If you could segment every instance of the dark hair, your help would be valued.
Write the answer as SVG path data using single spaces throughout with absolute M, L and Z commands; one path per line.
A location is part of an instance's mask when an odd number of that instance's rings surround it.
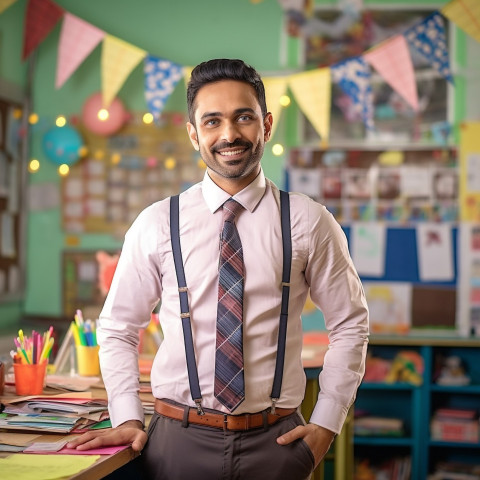
M 244 82 L 252 86 L 255 90 L 258 101 L 260 105 L 263 117 L 267 114 L 267 110 L 264 85 L 258 72 L 252 67 L 241 60 L 237 59 L 214 59 L 199 64 L 193 69 L 187 89 L 187 103 L 189 120 L 194 125 L 195 99 L 197 94 L 200 89 L 207 84 L 225 80 L 234 80 Z

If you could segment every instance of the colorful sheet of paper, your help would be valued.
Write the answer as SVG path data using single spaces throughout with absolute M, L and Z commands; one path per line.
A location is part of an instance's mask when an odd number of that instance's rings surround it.
M 100 457 L 97 455 L 80 455 L 73 457 L 70 455 L 12 455 L 6 458 L 0 458 L 0 469 L 3 478 L 19 480 L 54 480 L 69 477 L 93 465 Z

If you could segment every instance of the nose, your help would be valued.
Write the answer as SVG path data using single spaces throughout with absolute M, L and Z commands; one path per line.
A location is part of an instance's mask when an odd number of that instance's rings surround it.
M 222 131 L 222 140 L 223 140 L 229 143 L 233 143 L 233 142 L 241 137 L 241 136 L 240 132 L 236 123 L 232 122 L 229 121 L 224 123 Z

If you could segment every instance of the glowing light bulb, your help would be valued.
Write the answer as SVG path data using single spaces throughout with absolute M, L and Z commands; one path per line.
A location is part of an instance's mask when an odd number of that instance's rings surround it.
M 65 117 L 61 115 L 56 118 L 56 122 L 55 122 L 57 127 L 62 127 L 66 125 L 67 121 Z
M 38 114 L 34 113 L 31 113 L 28 118 L 29 123 L 32 125 L 36 124 L 38 122 L 39 118 Z
M 28 165 L 28 170 L 32 173 L 34 173 L 38 171 L 40 167 L 40 162 L 36 159 L 31 159 Z
M 98 111 L 97 115 L 99 119 L 99 120 L 104 121 L 108 120 L 109 116 L 109 112 L 107 109 L 103 108 Z
M 65 176 L 68 175 L 70 169 L 68 165 L 66 164 L 61 164 L 58 168 L 58 172 L 61 176 Z
M 284 150 L 284 147 L 280 144 L 274 144 L 272 148 L 272 152 L 275 156 L 279 156 L 283 154 Z
M 167 170 L 172 170 L 176 165 L 176 161 L 173 157 L 169 157 L 165 160 L 164 165 Z
M 280 105 L 284 107 L 287 107 L 289 104 L 290 106 L 291 101 L 290 97 L 287 95 L 282 95 L 279 100 Z
M 78 153 L 80 157 L 84 157 L 87 156 L 88 152 L 89 152 L 88 147 L 86 147 L 85 145 L 79 148 Z
M 120 153 L 116 152 L 117 153 L 113 153 L 111 157 L 111 162 L 112 164 L 116 164 L 120 163 L 121 159 L 121 157 Z
M 152 123 L 154 119 L 153 115 L 150 113 L 145 113 L 143 116 L 143 123 L 148 125 Z

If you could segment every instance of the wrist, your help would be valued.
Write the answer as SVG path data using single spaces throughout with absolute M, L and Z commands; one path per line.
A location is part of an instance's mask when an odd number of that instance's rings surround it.
M 142 422 L 138 420 L 128 420 L 118 426 L 118 428 L 135 428 L 139 429 L 143 431 L 144 430 L 144 426 Z

